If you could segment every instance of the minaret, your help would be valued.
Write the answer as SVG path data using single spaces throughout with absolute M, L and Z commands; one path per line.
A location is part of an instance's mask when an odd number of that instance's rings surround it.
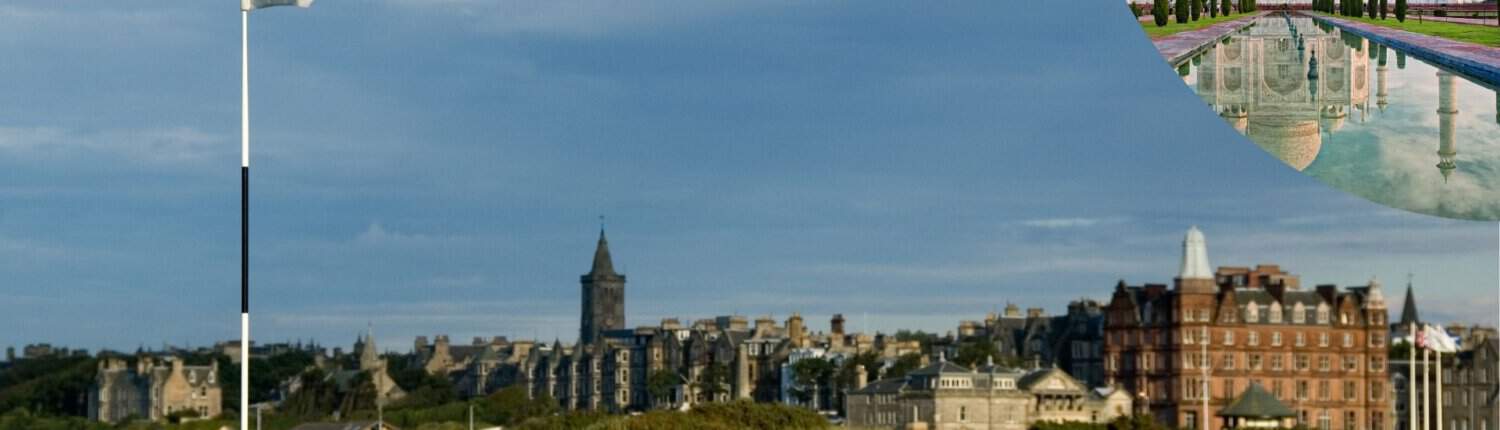
M 1212 293 L 1214 288 L 1214 277 L 1208 261 L 1206 250 L 1206 243 L 1203 233 L 1194 225 L 1188 231 L 1183 241 L 1181 265 L 1179 273 L 1176 279 L 1178 289 L 1183 292 L 1198 293 Z
M 1457 153 L 1454 140 L 1454 119 L 1458 112 L 1452 74 L 1445 71 L 1438 71 L 1437 75 L 1439 79 L 1439 105 L 1438 110 L 1440 125 L 1440 146 L 1437 153 L 1440 157 L 1440 161 L 1436 166 L 1440 171 L 1446 183 L 1452 172 L 1456 167 L 1455 158 Z
M 626 280 L 625 276 L 615 272 L 604 231 L 601 229 L 590 272 L 580 277 L 582 298 L 579 343 L 584 344 L 594 343 L 603 331 L 621 329 L 625 328 L 624 313 L 624 288 Z
M 1376 69 L 1377 81 L 1377 108 L 1383 112 L 1389 104 L 1387 100 L 1388 96 L 1386 80 L 1388 68 L 1386 59 L 1387 57 L 1387 46 L 1381 45 L 1378 50 L 1378 64 Z

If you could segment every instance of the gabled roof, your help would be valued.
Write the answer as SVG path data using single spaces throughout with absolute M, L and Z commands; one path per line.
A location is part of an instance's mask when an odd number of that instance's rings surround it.
M 1033 392 L 1060 392 L 1065 391 L 1083 393 L 1088 390 L 1080 383 L 1065 372 L 1056 368 L 1049 368 L 1031 372 L 1020 379 L 1017 384 L 1022 389 Z M 1051 380 L 1060 381 L 1060 384 L 1050 384 L 1046 387 L 1039 387 L 1042 383 Z
M 1247 418 L 1268 419 L 1294 417 L 1296 413 L 1276 399 L 1258 384 L 1252 383 L 1233 403 L 1219 412 L 1218 416 Z

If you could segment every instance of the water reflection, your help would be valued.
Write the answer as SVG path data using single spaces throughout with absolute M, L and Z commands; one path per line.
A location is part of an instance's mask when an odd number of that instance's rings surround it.
M 1231 126 L 1287 165 L 1339 188 L 1389 206 L 1446 217 L 1489 220 L 1500 219 L 1500 99 L 1500 93 L 1416 59 L 1409 64 L 1404 53 L 1305 18 L 1267 16 L 1178 67 L 1183 79 Z M 1464 140 L 1468 153 L 1460 152 L 1458 140 Z M 1395 68 L 1388 67 L 1388 57 L 1395 55 Z M 1494 122 L 1485 110 L 1495 109 Z M 1490 94 L 1495 98 L 1493 107 L 1487 104 Z
M 1363 52 L 1368 42 L 1361 39 L 1353 44 L 1304 20 L 1266 19 L 1242 33 L 1232 36 L 1216 49 L 1205 53 L 1198 69 L 1196 88 L 1201 97 L 1234 127 L 1264 149 L 1298 170 L 1304 170 L 1317 158 L 1324 140 L 1323 132 L 1331 133 L 1342 128 L 1352 110 L 1363 116 L 1367 107 L 1368 91 L 1365 70 L 1369 63 Z

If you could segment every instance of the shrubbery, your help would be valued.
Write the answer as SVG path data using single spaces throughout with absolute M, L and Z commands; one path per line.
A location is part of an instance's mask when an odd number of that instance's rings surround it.
M 1180 24 L 1189 22 L 1191 14 L 1189 10 L 1191 7 L 1191 0 L 1176 0 L 1173 10 L 1173 15 L 1176 22 Z
M 1167 25 L 1169 12 L 1168 11 L 1168 0 L 1154 0 L 1152 11 L 1154 22 L 1158 27 Z

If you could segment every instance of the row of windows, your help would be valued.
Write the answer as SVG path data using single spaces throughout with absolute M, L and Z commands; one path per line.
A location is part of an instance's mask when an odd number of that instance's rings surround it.
M 1195 345 L 1202 341 L 1213 343 L 1215 338 L 1226 347 L 1236 345 L 1236 332 L 1231 330 L 1220 330 L 1217 336 L 1210 337 L 1207 327 L 1196 329 L 1185 329 L 1179 332 L 1171 332 L 1172 342 L 1187 345 Z M 1161 333 L 1141 331 L 1130 332 L 1112 331 L 1106 339 L 1109 344 L 1125 346 L 1142 345 L 1152 345 L 1165 346 L 1168 342 L 1167 336 Z M 1262 332 L 1253 330 L 1246 333 L 1245 344 L 1251 346 L 1260 346 L 1262 342 Z M 1354 333 L 1342 333 L 1339 337 L 1341 347 L 1351 348 L 1356 346 L 1356 338 Z M 1381 333 L 1369 333 L 1368 346 L 1375 347 L 1384 346 L 1385 335 Z M 1330 332 L 1318 332 L 1315 343 L 1320 347 L 1328 347 L 1332 345 Z M 1282 331 L 1271 331 L 1269 335 L 1269 346 L 1284 346 Z M 1294 346 L 1303 347 L 1308 345 L 1307 332 L 1294 332 Z
M 1368 393 L 1363 393 L 1357 381 L 1342 381 L 1342 386 L 1338 393 L 1333 392 L 1334 382 L 1327 380 L 1296 380 L 1292 385 L 1293 392 L 1287 393 L 1287 381 L 1273 380 L 1269 386 L 1271 394 L 1278 399 L 1287 401 L 1294 400 L 1302 401 L 1315 399 L 1325 401 L 1337 398 L 1346 401 L 1359 401 L 1362 393 L 1372 401 L 1384 400 L 1386 387 L 1383 381 L 1369 381 Z M 1202 399 L 1205 392 L 1204 380 L 1200 378 L 1185 378 L 1181 384 L 1180 391 L 1183 399 L 1188 400 Z M 1241 395 L 1247 385 L 1238 385 L 1235 379 L 1220 380 L 1221 389 L 1217 399 L 1233 399 Z M 1251 382 L 1265 386 L 1263 380 L 1255 379 Z
M 1341 359 L 1336 355 L 1320 355 L 1294 354 L 1226 353 L 1216 354 L 1186 353 L 1177 359 L 1182 369 L 1210 368 L 1228 370 L 1262 370 L 1279 371 L 1288 370 L 1287 365 L 1292 364 L 1290 370 L 1303 371 L 1312 370 L 1312 359 L 1316 358 L 1317 370 L 1323 372 L 1334 371 L 1333 362 L 1342 361 L 1339 370 L 1350 372 L 1358 371 L 1362 355 L 1344 355 Z M 1139 356 L 1139 363 L 1136 362 L 1136 356 L 1130 355 L 1123 356 L 1111 355 L 1106 358 L 1105 369 L 1112 371 L 1127 370 L 1136 370 L 1139 364 L 1139 369 L 1151 371 L 1166 370 L 1171 364 L 1173 355 L 1167 355 L 1161 359 L 1154 353 L 1144 353 Z M 1368 362 L 1368 371 L 1372 373 L 1384 373 L 1386 366 L 1385 358 L 1381 356 L 1370 356 Z M 1239 360 L 1242 355 L 1246 359 L 1242 366 Z

